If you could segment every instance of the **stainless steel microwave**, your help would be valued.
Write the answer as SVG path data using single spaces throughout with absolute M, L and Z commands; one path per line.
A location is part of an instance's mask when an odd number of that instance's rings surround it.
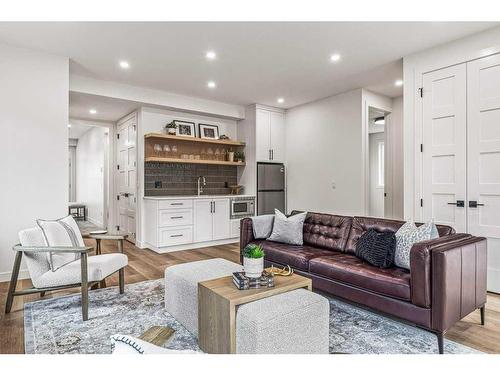
M 230 215 L 231 219 L 235 219 L 242 218 L 255 215 L 255 197 L 231 197 L 230 211 Z

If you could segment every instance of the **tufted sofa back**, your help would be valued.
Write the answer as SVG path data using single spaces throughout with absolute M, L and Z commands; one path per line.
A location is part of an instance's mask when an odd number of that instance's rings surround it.
M 353 218 L 351 217 L 327 214 L 308 212 L 303 227 L 303 234 L 304 244 L 309 245 L 314 247 L 325 248 L 330 250 L 343 251 L 347 241 Z M 301 211 L 292 211 L 292 215 L 299 213 Z

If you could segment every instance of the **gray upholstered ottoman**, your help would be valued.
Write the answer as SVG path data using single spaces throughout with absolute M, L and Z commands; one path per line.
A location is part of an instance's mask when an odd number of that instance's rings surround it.
M 298 289 L 242 305 L 238 309 L 236 315 L 236 354 L 329 354 L 329 303 L 327 299 L 320 295 L 304 289 Z
M 230 275 L 234 272 L 242 271 L 242 265 L 228 261 L 224 259 L 217 258 L 213 259 L 186 263 L 172 266 L 165 269 L 165 307 L 167 311 L 189 331 L 198 337 L 198 282 L 214 279 Z

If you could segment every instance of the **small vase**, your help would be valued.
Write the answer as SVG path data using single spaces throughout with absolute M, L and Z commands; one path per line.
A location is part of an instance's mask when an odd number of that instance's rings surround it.
M 167 134 L 170 135 L 176 135 L 176 129 L 174 128 L 167 128 Z
M 250 258 L 244 257 L 243 259 L 243 263 L 245 275 L 246 276 L 250 278 L 257 278 L 261 277 L 264 267 L 264 259 L 263 257 L 259 258 Z
M 226 154 L 228 155 L 228 160 L 229 162 L 233 162 L 234 160 L 234 152 L 230 151 Z

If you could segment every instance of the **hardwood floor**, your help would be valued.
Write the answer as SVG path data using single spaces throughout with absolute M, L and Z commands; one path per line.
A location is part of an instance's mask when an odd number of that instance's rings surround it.
M 141 250 L 126 241 L 124 246 L 125 252 L 129 258 L 129 264 L 125 272 L 126 284 L 147 280 L 163 278 L 165 268 L 175 264 L 213 258 L 224 258 L 235 262 L 239 262 L 239 249 L 236 244 L 217 246 L 193 250 L 176 252 L 168 254 L 158 254 L 148 250 Z M 500 295 L 488 294 L 488 299 L 486 307 L 486 323 L 484 327 L 479 324 L 480 320 L 479 311 L 474 312 L 458 323 L 446 334 L 446 338 L 488 353 L 500 353 Z M 48 293 L 43 297 L 37 294 L 15 297 L 11 314 L 4 314 L 8 283 L 0 283 L 0 354 L 11 353 L 24 353 L 24 325 L 23 306 L 26 302 L 79 292 L 78 288 L 59 292 Z M 112 241 L 103 241 L 102 246 L 103 253 L 116 251 L 116 243 Z M 108 286 L 118 285 L 118 275 L 116 274 L 106 280 Z M 29 280 L 20 280 L 17 288 L 26 288 L 32 285 Z M 93 240 L 86 240 L 88 245 L 94 245 Z

